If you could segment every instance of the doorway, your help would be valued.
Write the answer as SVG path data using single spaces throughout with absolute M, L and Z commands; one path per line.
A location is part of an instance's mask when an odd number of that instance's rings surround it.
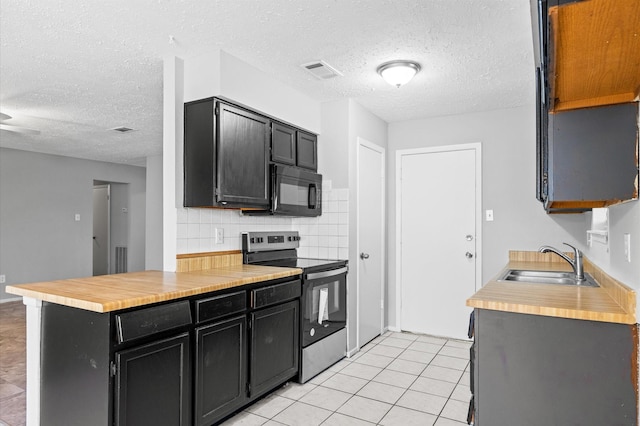
M 358 299 L 357 312 L 358 325 L 357 330 L 358 347 L 362 347 L 384 331 L 384 293 L 386 253 L 385 246 L 385 149 L 362 138 L 358 138 L 357 162 L 358 166 L 357 197 L 357 215 L 358 219 L 357 236 L 358 263 L 357 290 Z
M 111 188 L 110 184 L 95 184 L 94 181 L 93 195 L 93 276 L 109 274 L 110 266 L 110 194 Z
M 397 199 L 397 295 L 396 299 L 400 304 L 397 308 L 399 327 L 403 330 L 440 336 L 466 339 L 470 309 L 464 303 L 480 287 L 481 273 L 481 144 L 467 144 L 398 151 L 396 165 Z

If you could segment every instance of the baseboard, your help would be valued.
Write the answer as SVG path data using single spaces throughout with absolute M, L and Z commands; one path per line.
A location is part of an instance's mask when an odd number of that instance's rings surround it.
M 0 304 L 5 303 L 18 301 L 22 301 L 22 297 L 11 297 L 13 298 L 0 299 Z

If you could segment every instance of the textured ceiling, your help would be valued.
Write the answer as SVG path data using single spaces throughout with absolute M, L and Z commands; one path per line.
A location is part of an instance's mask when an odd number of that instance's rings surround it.
M 14 117 L 2 123 L 41 130 L 39 136 L 0 131 L 0 146 L 119 163 L 144 164 L 144 157 L 162 153 L 162 58 L 168 54 L 187 57 L 220 48 L 319 101 L 351 98 L 387 122 L 519 106 L 533 99 L 533 59 L 529 0 L 112 0 L 90 1 L 64 0 L 1 0 L 0 5 L 0 111 Z M 422 71 L 407 85 L 397 89 L 382 81 L 375 71 L 377 65 L 392 59 L 412 59 L 422 64 Z M 344 74 L 341 78 L 319 81 L 300 68 L 300 64 L 322 59 Z M 123 134 L 108 130 L 121 125 L 137 130 Z

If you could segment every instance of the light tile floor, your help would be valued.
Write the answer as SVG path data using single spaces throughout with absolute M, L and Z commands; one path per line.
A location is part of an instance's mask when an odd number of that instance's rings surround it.
M 225 426 L 281 425 L 328 426 L 334 425 L 437 426 L 457 426 L 466 425 L 466 417 L 470 398 L 469 381 L 469 349 L 471 342 L 405 333 L 388 332 L 372 341 L 353 357 L 342 360 L 304 385 L 291 382 L 225 422 Z

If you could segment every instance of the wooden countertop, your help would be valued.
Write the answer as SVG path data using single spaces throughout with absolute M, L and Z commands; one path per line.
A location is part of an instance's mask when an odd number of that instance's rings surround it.
M 600 285 L 598 288 L 502 281 L 497 280 L 508 269 L 571 271 L 571 267 L 556 255 L 533 252 L 510 252 L 510 261 L 499 274 L 467 300 L 466 305 L 475 308 L 566 318 L 629 324 L 635 324 L 636 296 L 632 289 L 610 277 L 586 259 L 584 263 L 585 271 L 590 273 Z M 558 261 L 550 256 L 558 257 Z
M 9 293 L 101 313 L 166 301 L 259 282 L 302 274 L 302 269 L 239 264 L 193 272 L 178 272 L 148 271 L 72 279 L 7 286 L 5 290 Z

